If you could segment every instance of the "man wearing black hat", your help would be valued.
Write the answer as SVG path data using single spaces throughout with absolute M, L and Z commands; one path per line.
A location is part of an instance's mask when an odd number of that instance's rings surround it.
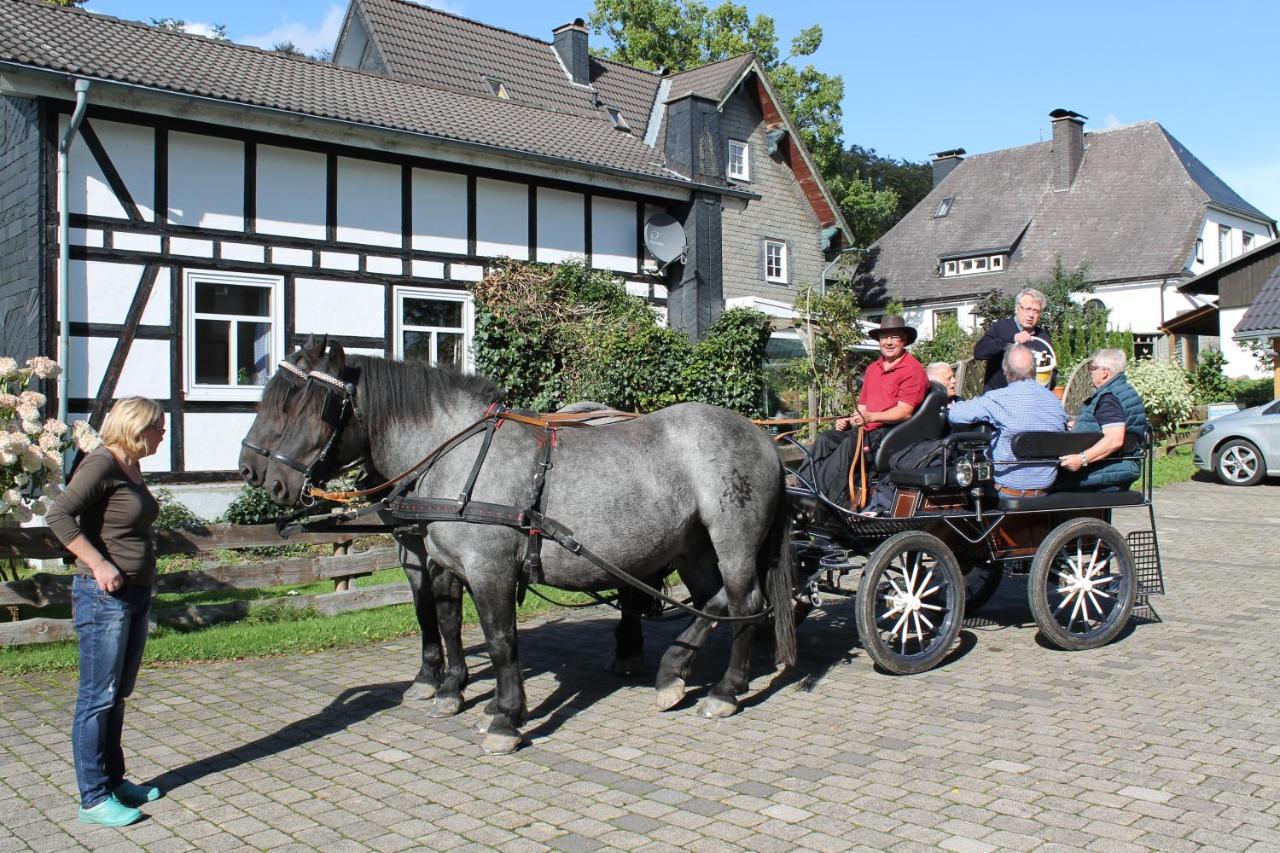
M 863 427 L 866 450 L 872 454 L 885 433 L 883 427 L 906 420 L 924 400 L 930 384 L 924 368 L 906 349 L 916 340 L 916 330 L 908 326 L 900 315 L 885 315 L 879 328 L 868 333 L 879 342 L 881 357 L 867 366 L 855 413 L 836 420 L 835 429 L 819 436 L 810 450 L 811 463 L 828 498 L 844 507 L 850 504 L 848 478 L 856 447 L 856 428 Z M 808 470 L 802 472 L 808 480 Z

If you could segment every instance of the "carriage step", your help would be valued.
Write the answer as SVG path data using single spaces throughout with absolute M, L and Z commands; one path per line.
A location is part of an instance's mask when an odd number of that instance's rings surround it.
M 839 572 L 850 571 L 860 566 L 850 558 L 847 551 L 839 550 L 826 554 L 819 559 L 819 566 L 826 571 L 835 571 Z

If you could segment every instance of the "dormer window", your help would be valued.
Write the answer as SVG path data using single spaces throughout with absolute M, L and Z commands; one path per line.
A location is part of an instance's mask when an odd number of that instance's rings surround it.
M 621 131 L 630 132 L 630 128 L 621 111 L 615 108 L 609 107 L 606 108 L 614 128 Z
M 497 78 L 489 77 L 485 77 L 484 79 L 489 88 L 490 92 L 494 97 L 505 100 L 511 99 L 503 82 Z
M 1004 254 L 996 254 L 944 260 L 940 265 L 940 273 L 944 277 L 960 276 L 1003 271 L 1005 259 Z
M 750 181 L 749 146 L 747 142 L 736 140 L 729 140 L 727 145 L 726 170 L 727 177 L 734 180 Z
M 954 200 L 954 197 L 944 197 L 938 204 L 934 211 L 933 218 L 941 218 L 947 216 Z

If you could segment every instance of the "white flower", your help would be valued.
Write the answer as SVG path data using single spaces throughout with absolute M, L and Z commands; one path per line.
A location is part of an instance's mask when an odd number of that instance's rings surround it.
M 43 431 L 47 434 L 61 437 L 66 434 L 68 428 L 66 424 L 56 418 L 50 418 L 43 424 Z
M 19 399 L 16 395 L 6 392 L 0 392 L 0 411 L 4 411 L 11 412 L 15 410 L 18 404 Z
M 62 373 L 62 367 L 54 360 L 44 356 L 36 356 L 26 361 L 27 366 L 37 378 L 44 379 L 50 379 L 55 378 Z
M 16 360 L 10 357 L 5 356 L 0 358 L 0 381 L 7 381 L 18 377 L 18 366 Z
M 44 457 L 41 451 L 37 447 L 29 445 L 22 453 L 21 464 L 24 471 L 29 472 L 34 472 L 40 470 L 44 464 Z
M 45 501 L 41 499 L 37 499 L 29 506 L 34 516 L 44 516 L 48 510 L 48 506 Z
M 33 419 L 31 420 L 24 420 L 22 424 L 22 428 L 25 433 L 32 436 L 36 436 L 41 434 L 43 430 L 43 426 L 38 419 Z
M 40 414 L 37 406 L 29 401 L 23 400 L 20 396 L 18 405 L 16 408 L 16 413 L 19 419 L 25 422 L 33 420 L 38 420 Z
M 14 485 L 19 488 L 27 486 L 30 481 L 30 476 L 24 472 L 16 473 L 13 478 Z
M 62 456 L 60 452 L 48 451 L 43 454 L 43 463 L 46 470 L 50 472 L 61 471 L 62 463 Z
M 3 518 L 10 514 L 11 508 L 9 504 L 0 500 L 0 518 Z
M 90 431 L 86 431 L 76 436 L 75 442 L 78 449 L 86 453 L 96 449 L 101 443 L 99 437 Z
M 25 390 L 19 396 L 19 403 L 37 407 L 44 406 L 48 399 L 42 394 L 36 391 L 30 390 Z
M 38 442 L 41 449 L 45 451 L 54 451 L 60 449 L 62 444 L 62 439 L 58 436 L 44 431 L 40 436 Z
M 85 421 L 75 421 L 72 428 L 74 436 L 79 437 L 85 433 L 93 431 L 89 423 Z
M 7 506 L 16 506 L 22 503 L 22 498 L 16 488 L 11 488 L 3 491 L 0 495 L 0 500 Z

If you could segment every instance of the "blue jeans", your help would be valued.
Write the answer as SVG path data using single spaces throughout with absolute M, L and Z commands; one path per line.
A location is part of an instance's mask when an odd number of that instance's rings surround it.
M 147 637 L 152 588 L 127 583 L 115 594 L 103 592 L 93 579 L 76 575 L 72 585 L 73 622 L 79 637 L 79 686 L 72 727 L 72 750 L 82 807 L 88 809 L 100 804 L 125 779 L 125 764 L 121 743 L 126 699 L 132 692 L 140 666 Z

